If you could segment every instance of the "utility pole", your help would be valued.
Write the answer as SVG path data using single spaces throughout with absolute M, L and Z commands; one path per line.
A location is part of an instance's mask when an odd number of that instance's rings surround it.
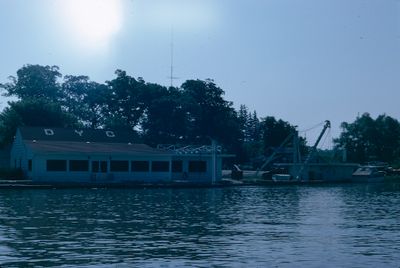
M 218 170 L 217 161 L 217 144 L 216 140 L 212 139 L 212 185 L 215 185 L 217 178 L 217 168 Z

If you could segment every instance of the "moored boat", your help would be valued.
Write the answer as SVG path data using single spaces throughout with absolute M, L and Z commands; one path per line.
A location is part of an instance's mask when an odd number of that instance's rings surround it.
M 385 179 L 385 171 L 379 170 L 381 169 L 377 166 L 360 166 L 352 175 L 351 181 L 353 182 L 366 183 L 372 183 L 383 182 Z
M 275 182 L 281 182 L 283 181 L 288 182 L 292 180 L 292 176 L 289 174 L 273 174 L 272 176 L 272 180 Z

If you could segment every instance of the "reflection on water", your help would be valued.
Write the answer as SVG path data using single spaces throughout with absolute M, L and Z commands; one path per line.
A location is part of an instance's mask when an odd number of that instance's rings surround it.
M 348 185 L 313 187 L 249 187 L 214 189 L 105 189 L 57 190 L 0 190 L 0 267 L 53 266 L 73 267 L 77 266 L 94 267 L 115 265 L 119 267 L 142 266 L 238 266 L 319 267 L 323 266 L 338 267 L 398 267 L 400 256 L 400 184 Z

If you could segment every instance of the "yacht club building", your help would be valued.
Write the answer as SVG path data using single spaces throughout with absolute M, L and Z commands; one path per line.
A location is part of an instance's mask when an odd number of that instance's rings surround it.
M 56 128 L 42 128 L 22 127 L 17 130 L 10 154 L 12 168 L 21 168 L 27 178 L 35 182 L 60 183 L 169 183 L 180 181 L 191 183 L 214 183 L 220 181 L 222 174 L 222 156 L 216 146 L 212 147 L 206 146 L 176 148 L 172 146 L 155 148 L 135 141 L 135 136 L 133 132 L 124 132 L 108 130 L 80 130 Z

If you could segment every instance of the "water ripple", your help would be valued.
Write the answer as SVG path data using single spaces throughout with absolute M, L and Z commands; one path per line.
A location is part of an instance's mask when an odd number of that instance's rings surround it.
M 83 267 L 128 267 L 132 265 L 147 267 L 185 267 L 189 266 L 204 267 L 214 266 L 223 267 L 267 266 L 272 267 L 375 267 L 379 266 L 398 267 L 400 232 L 400 187 L 395 185 L 342 185 L 326 187 L 249 187 L 217 189 L 99 189 L 0 191 L 0 267 L 36 267 L 40 266 Z

